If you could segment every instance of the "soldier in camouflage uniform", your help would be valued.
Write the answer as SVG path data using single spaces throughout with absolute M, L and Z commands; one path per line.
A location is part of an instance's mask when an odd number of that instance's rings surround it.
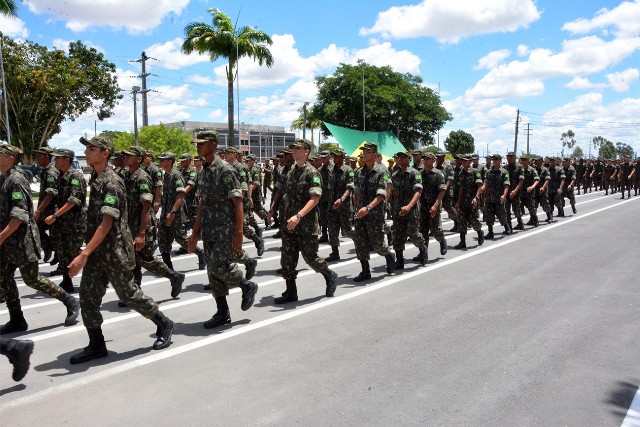
M 483 182 L 479 171 L 471 167 L 471 157 L 467 155 L 462 155 L 460 159 L 462 163 L 460 172 L 458 176 L 458 197 L 455 207 L 458 218 L 458 228 L 460 236 L 460 243 L 454 249 L 462 249 L 466 248 L 466 237 L 467 229 L 470 225 L 477 233 L 479 246 L 484 243 L 484 235 L 481 224 L 478 219 L 478 208 Z
M 197 217 L 192 234 L 189 238 L 189 249 L 193 251 L 200 236 L 203 242 L 207 267 L 208 279 L 217 308 L 216 314 L 203 324 L 204 328 L 209 329 L 228 324 L 231 320 L 227 297 L 231 288 L 240 287 L 242 291 L 241 309 L 246 312 L 253 304 L 258 286 L 244 278 L 232 258 L 239 258 L 242 251 L 243 231 L 244 226 L 243 199 L 241 185 L 232 167 L 226 162 L 216 155 L 218 136 L 216 131 L 201 131 L 196 136 L 198 155 L 204 159 L 203 169 L 199 177 L 199 207 Z
M 593 182 L 595 189 L 597 192 L 599 187 L 602 191 L 602 188 L 603 174 L 604 164 L 601 159 L 597 159 L 596 164 L 595 162 L 593 173 L 592 171 Z
M 124 159 L 124 154 L 122 150 L 118 150 L 120 151 L 115 151 L 112 157 L 111 161 L 113 169 L 121 178 L 124 178 L 124 174 L 126 171 L 126 167 Z
M 153 153 L 147 150 L 142 165 L 143 170 L 150 176 L 152 185 L 150 189 L 153 196 L 153 213 L 152 217 L 154 228 L 157 226 L 155 215 L 159 210 L 163 184 L 163 170 L 154 164 L 153 163 Z
M 541 206 L 547 217 L 546 221 L 549 223 L 553 222 L 552 211 L 549 201 L 549 185 L 551 178 L 548 168 L 543 165 L 543 158 L 540 156 L 535 156 L 535 163 L 537 172 L 539 177 L 539 182 L 541 183 L 535 193 L 536 211 L 538 206 Z
M 273 181 L 273 171 L 277 166 L 274 164 L 273 166 L 270 162 L 274 160 L 273 156 L 272 158 L 266 158 L 263 165 L 262 170 L 262 175 L 263 179 L 262 184 L 262 198 L 266 200 L 267 190 L 272 191 L 271 185 Z
M 540 180 L 538 173 L 534 167 L 530 165 L 530 157 L 527 153 L 521 156 L 520 160 L 524 173 L 524 180 L 520 191 L 521 205 L 527 207 L 530 217 L 530 224 L 536 227 L 540 224 L 537 215 L 537 210 L 535 198 Z
M 22 313 L 18 289 L 14 277 L 15 270 L 19 269 L 23 280 L 26 285 L 61 301 L 67 309 L 66 326 L 75 325 L 79 312 L 78 301 L 57 285 L 38 274 L 38 260 L 40 256 L 40 245 L 39 234 L 35 220 L 32 218 L 33 208 L 29 183 L 23 172 L 16 167 L 22 156 L 22 149 L 9 145 L 0 145 L 0 292 L 4 295 L 10 318 L 9 322 L 0 328 L 0 334 L 4 334 L 28 330 L 28 325 Z
M 353 217 L 353 213 L 352 196 L 355 189 L 354 180 L 355 173 L 351 167 L 344 162 L 346 154 L 343 150 L 339 149 L 333 152 L 333 157 L 334 167 L 332 168 L 327 187 L 328 195 L 327 217 L 328 227 L 329 241 L 332 251 L 326 259 L 327 262 L 335 261 L 340 259 L 339 249 L 340 243 L 339 237 L 341 229 L 344 236 L 353 239 L 352 221 Z M 324 209 L 321 205 L 317 209 Z
M 592 190 L 592 174 L 594 169 L 593 167 L 592 160 L 587 158 L 585 166 L 584 181 L 584 189 L 585 195 L 587 192 L 587 188 L 590 193 Z
M 362 165 L 357 171 L 355 177 L 356 192 L 355 203 L 355 224 L 354 239 L 356 254 L 363 270 L 353 279 L 357 282 L 363 281 L 371 278 L 369 263 L 371 248 L 380 255 L 385 257 L 388 275 L 395 271 L 395 255 L 384 242 L 384 204 L 387 193 L 387 187 L 390 177 L 379 165 L 375 164 L 375 156 L 377 152 L 377 143 L 366 142 L 361 146 L 362 154 Z
M 471 154 L 471 161 L 472 159 L 471 167 L 475 169 L 480 173 L 483 184 L 488 169 L 486 165 L 479 162 L 479 154 Z M 484 194 L 481 194 L 479 199 L 478 206 L 479 211 L 483 213 L 483 223 L 484 221 Z
M 273 162 L 272 171 L 272 176 L 271 180 L 272 186 L 270 187 L 271 195 L 269 209 L 270 211 L 274 205 L 274 201 L 276 194 L 277 190 L 275 187 L 275 185 L 279 180 L 281 168 L 280 166 L 280 162 L 283 156 L 283 153 L 279 153 L 271 158 Z M 277 206 L 274 212 L 273 219 L 271 228 L 277 229 L 279 230 L 280 226 Z
M 80 252 L 86 230 L 86 183 L 83 172 L 72 167 L 72 162 L 75 156 L 74 151 L 67 149 L 56 149 L 54 153 L 56 168 L 61 172 L 56 185 L 54 202 L 57 210 L 45 219 L 46 223 L 50 225 L 54 244 L 59 261 L 58 270 L 63 275 L 63 280 L 59 285 L 66 291 L 72 293 L 74 289 L 72 280 L 68 274 L 68 265 Z M 47 192 L 53 192 L 53 189 L 48 189 Z
M 411 154 L 412 158 L 412 160 L 411 167 L 421 173 L 424 168 L 423 162 L 422 159 L 423 152 L 420 150 L 415 149 Z M 392 173 L 394 172 L 396 171 L 392 171 Z
M 125 174 L 125 184 L 127 200 L 128 225 L 132 233 L 136 233 L 133 240 L 135 251 L 135 266 L 133 271 L 135 283 L 140 287 L 142 279 L 141 267 L 143 267 L 158 277 L 164 277 L 170 279 L 171 289 L 171 297 L 175 298 L 181 293 L 185 275 L 169 268 L 160 258 L 154 257 L 153 237 L 155 233 L 153 229 L 153 224 L 151 220 L 153 195 L 152 190 L 152 181 L 150 177 L 141 167 L 141 162 L 145 154 L 145 150 L 135 145 L 124 150 L 126 166 L 128 170 Z
M 403 254 L 407 237 L 419 250 L 418 260 L 422 265 L 426 264 L 428 257 L 424 238 L 419 230 L 419 201 L 423 189 L 421 172 L 409 166 L 410 158 L 409 153 L 400 152 L 396 153 L 400 169 L 392 175 L 392 186 L 391 197 L 394 241 L 393 246 L 396 256 L 395 270 L 404 270 L 404 258 Z
M 185 184 L 179 171 L 174 166 L 176 155 L 170 152 L 166 152 L 157 157 L 164 172 L 163 191 L 160 204 L 162 209 L 160 216 L 158 235 L 158 243 L 162 259 L 169 269 L 173 269 L 173 265 L 171 259 L 171 247 L 174 240 L 179 244 L 182 249 L 187 250 L 187 232 L 188 220 L 187 211 L 184 203 L 185 189 Z M 203 250 L 196 246 L 195 251 L 198 258 L 198 268 L 203 271 L 206 267 Z
M 46 232 L 51 228 L 45 223 L 45 218 L 52 214 L 55 210 L 55 205 L 53 201 L 54 196 L 47 197 L 47 189 L 55 187 L 59 175 L 59 171 L 55 167 L 51 160 L 53 149 L 49 147 L 41 147 L 33 152 L 36 154 L 36 161 L 42 169 L 39 176 L 40 180 L 38 207 L 34 213 L 34 217 L 38 226 L 42 248 L 44 254 L 43 261 L 49 262 L 53 254 L 54 249 L 49 234 Z
M 329 155 L 329 151 L 322 151 L 319 155 L 321 165 L 318 169 L 322 182 L 322 195 L 320 198 L 318 206 L 319 220 L 319 224 L 321 228 L 321 235 L 319 239 L 319 243 L 325 243 L 329 241 L 328 236 L 328 224 L 327 207 L 329 202 L 328 195 L 329 195 L 328 188 L 329 177 L 332 169 L 330 162 L 331 159 Z
M 279 231 L 272 237 L 277 238 L 281 238 L 283 229 L 286 227 L 286 219 L 284 216 L 285 205 L 282 199 L 286 189 L 286 185 L 287 175 L 293 165 L 292 150 L 288 147 L 283 150 L 281 161 L 282 168 L 278 175 L 278 181 L 274 183 L 275 194 L 272 206 L 268 216 L 269 221 L 274 215 L 274 211 L 277 212 L 277 216 L 281 219 Z
M 631 189 L 633 181 L 633 177 L 632 173 L 634 169 L 632 164 L 628 156 L 624 155 L 623 157 L 623 161 L 620 166 L 620 175 L 619 179 L 620 187 L 622 195 L 621 199 L 624 199 L 624 195 L 625 189 L 627 192 L 627 197 L 630 198 Z
M 611 184 L 611 180 L 614 175 L 616 170 L 612 163 L 611 159 L 607 159 L 606 164 L 606 165 L 603 170 L 603 187 L 605 191 L 605 195 L 609 195 L 609 188 Z M 612 195 L 614 193 L 613 189 L 612 191 Z
M 252 215 L 251 206 L 251 201 L 249 193 L 249 170 L 244 164 L 237 160 L 237 157 L 240 152 L 233 146 L 225 148 L 225 159 L 236 173 L 238 179 L 242 187 L 243 205 L 243 211 L 245 216 L 244 227 L 244 236 L 254 242 L 259 257 L 264 253 L 264 242 L 261 236 L 261 231 L 259 227 L 256 229 L 250 226 L 250 215 Z
M 572 210 L 575 215 L 577 213 L 575 196 L 574 192 L 574 188 L 576 180 L 576 173 L 575 169 L 571 164 L 569 158 L 564 158 L 563 161 L 564 174 L 566 179 L 565 183 L 569 183 L 564 186 L 564 190 L 563 197 L 569 199 Z M 564 206 L 564 199 L 562 202 Z
M 424 167 L 421 174 L 423 187 L 420 202 L 420 231 L 425 240 L 425 244 L 428 249 L 429 239 L 429 233 L 439 242 L 441 255 L 445 255 L 448 251 L 447 244 L 442 227 L 441 216 L 442 204 L 446 189 L 445 179 L 443 173 L 434 166 L 436 158 L 435 154 L 426 152 L 423 156 L 423 163 Z M 413 261 L 420 261 L 419 257 L 415 257 Z
M 445 179 L 445 193 L 442 204 L 442 208 L 447 212 L 449 219 L 455 221 L 456 219 L 456 214 L 453 208 L 453 193 L 454 171 L 450 163 L 445 162 L 445 153 L 440 151 L 441 152 L 436 153 L 436 164 L 433 166 L 442 173 Z
M 512 221 L 511 212 L 513 211 L 517 221 L 515 229 L 524 230 L 524 225 L 522 219 L 522 211 L 520 195 L 520 191 L 522 187 L 524 179 L 524 170 L 521 164 L 516 162 L 516 156 L 515 152 L 509 152 L 507 155 L 507 162 L 506 169 L 509 175 L 510 181 L 510 190 L 505 204 L 505 208 L 507 213 L 507 220 L 509 224 L 509 228 L 512 228 L 511 219 Z
M 509 190 L 510 181 L 508 172 L 501 166 L 502 156 L 495 153 L 492 157 L 492 167 L 487 172 L 482 191 L 486 196 L 485 202 L 486 204 L 486 223 L 488 227 L 488 232 L 485 238 L 494 239 L 493 225 L 497 215 L 499 221 L 505 228 L 504 234 L 507 235 L 513 234 L 508 220 L 505 208 L 505 203 Z
M 576 170 L 576 177 L 577 193 L 579 196 L 581 187 L 582 187 L 586 194 L 585 183 L 585 178 L 586 166 L 583 159 L 581 158 L 580 158 L 575 166 Z
M 564 217 L 563 202 L 563 195 L 565 183 L 565 176 L 563 168 L 557 165 L 557 160 L 553 156 L 550 160 L 549 172 L 550 176 L 549 195 L 549 203 L 552 208 L 552 213 L 554 205 L 558 210 L 558 216 Z
M 262 185 L 262 170 L 260 166 L 255 163 L 256 158 L 252 153 L 246 157 L 245 162 L 249 171 L 249 191 L 251 202 L 251 210 L 260 218 L 265 221 L 265 227 L 270 226 L 266 221 L 267 213 L 263 205 L 263 198 L 261 189 Z M 256 221 L 254 216 L 250 215 L 251 224 L 258 230 L 260 230 L 260 235 L 262 238 L 262 232 Z
M 84 267 L 80 285 L 80 302 L 82 310 L 82 318 L 90 339 L 89 345 L 69 359 L 72 364 L 84 363 L 93 359 L 105 357 L 108 355 L 101 327 L 103 320 L 100 310 L 100 304 L 110 282 L 119 298 L 146 318 L 151 319 L 156 326 L 156 339 L 153 345 L 153 349 L 162 349 L 169 345 L 176 325 L 159 311 L 158 305 L 135 284 L 133 273 L 135 262 L 135 252 L 131 232 L 129 228 L 125 185 L 122 178 L 106 165 L 110 155 L 114 150 L 113 143 L 102 138 L 95 137 L 90 140 L 80 137 L 80 142 L 86 146 L 85 152 L 87 163 L 95 169 L 90 182 L 90 193 L 87 214 L 87 245 L 69 266 L 69 274 L 72 278 Z
M 198 202 L 196 197 L 197 189 L 197 172 L 195 168 L 192 164 L 193 156 L 189 153 L 183 153 L 180 157 L 181 172 L 185 186 L 185 204 L 187 209 L 188 221 L 188 228 L 192 229 L 197 214 Z
M 336 289 L 337 274 L 330 269 L 325 259 L 318 256 L 318 249 L 319 243 L 317 237 L 320 231 L 317 206 L 322 193 L 320 172 L 307 161 L 312 145 L 308 140 L 297 140 L 292 146 L 292 156 L 296 164 L 288 173 L 284 196 L 285 208 L 285 215 L 281 218 L 287 218 L 286 227 L 282 232 L 283 248 L 281 260 L 282 276 L 286 282 L 286 288 L 281 297 L 275 298 L 274 303 L 279 304 L 298 301 L 296 278 L 299 255 L 302 254 L 305 261 L 314 271 L 321 273 L 325 280 L 326 288 L 325 293 L 326 297 L 333 297 Z

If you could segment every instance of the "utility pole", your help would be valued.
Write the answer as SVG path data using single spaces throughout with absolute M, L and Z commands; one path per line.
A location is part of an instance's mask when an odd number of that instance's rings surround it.
M 143 51 L 140 59 L 131 62 L 136 62 L 141 63 L 141 74 L 136 77 L 141 78 L 141 90 L 139 91 L 142 95 L 142 112 L 143 118 L 142 127 L 148 126 L 148 112 L 147 93 L 148 91 L 147 86 L 146 77 L 153 74 L 146 72 L 146 61 L 150 59 L 156 59 L 148 57 L 144 51 Z
M 306 135 L 307 119 L 307 107 L 309 104 L 309 102 L 305 102 L 303 105 L 303 135 L 302 140 L 306 139 Z
M 133 98 L 134 114 L 134 145 L 137 146 L 139 145 L 138 137 L 137 116 L 137 94 L 140 90 L 140 87 L 136 86 L 133 86 L 132 89 Z
M 515 132 L 514 147 L 514 151 L 516 154 L 517 156 L 517 147 L 519 122 L 520 121 L 519 114 L 519 108 L 517 111 L 517 114 L 515 126 Z
M 527 123 L 527 134 L 526 132 L 527 140 L 527 154 L 531 153 L 530 152 L 530 150 L 529 139 L 530 135 L 533 135 L 530 132 L 530 123 Z
M 6 88 L 4 66 L 2 52 L 2 44 L 3 34 L 0 30 L 0 70 L 2 73 L 2 89 L 4 101 L 5 120 L 5 124 L 7 137 L 7 143 L 11 145 L 11 133 L 9 120 L 9 116 L 7 104 L 7 93 Z

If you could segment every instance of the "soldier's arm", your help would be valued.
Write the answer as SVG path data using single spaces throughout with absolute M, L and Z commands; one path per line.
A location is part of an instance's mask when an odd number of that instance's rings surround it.
M 524 176 L 521 176 L 516 187 L 514 188 L 514 192 L 516 192 L 516 194 L 520 194 L 519 193 L 524 181 Z
M 73 208 L 78 205 L 75 202 L 67 201 L 64 205 L 53 214 L 46 218 L 45 221 L 49 225 L 53 223 L 57 218 L 62 216 Z
M 74 277 L 86 264 L 89 255 L 95 251 L 102 243 L 113 226 L 114 217 L 104 213 L 102 221 L 96 230 L 90 241 L 88 242 L 86 246 L 74 260 L 68 265 L 69 269 L 68 273 L 70 277 Z
M 28 186 L 22 186 L 18 184 L 10 188 L 10 201 L 11 205 L 9 222 L 0 233 L 0 245 L 19 228 L 22 223 L 27 223 L 29 222 L 31 206 L 27 202 L 26 194 Z
M 240 255 L 242 252 L 243 230 L 244 213 L 242 199 L 241 197 L 234 197 L 231 199 L 234 207 L 235 231 L 231 244 L 232 248 L 232 252 L 236 255 Z
M 2 245 L 6 239 L 12 235 L 22 224 L 23 222 L 22 220 L 15 217 L 12 217 L 11 219 L 5 228 L 0 233 L 0 245 Z

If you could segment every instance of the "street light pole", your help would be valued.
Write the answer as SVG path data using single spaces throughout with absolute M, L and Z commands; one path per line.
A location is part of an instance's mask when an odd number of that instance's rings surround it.
M 137 94 L 140 90 L 140 86 L 133 86 L 132 89 L 133 98 L 134 114 L 134 145 L 137 146 L 139 145 L 138 137 L 137 116 Z
M 4 66 L 2 52 L 2 46 L 3 34 L 0 30 L 0 70 L 2 73 L 2 87 L 4 103 L 5 117 L 5 123 L 7 135 L 7 143 L 11 145 L 11 133 L 9 119 L 6 87 L 5 78 Z
M 309 104 L 309 102 L 305 102 L 303 106 L 303 139 L 306 139 L 306 135 L 307 119 L 307 107 Z

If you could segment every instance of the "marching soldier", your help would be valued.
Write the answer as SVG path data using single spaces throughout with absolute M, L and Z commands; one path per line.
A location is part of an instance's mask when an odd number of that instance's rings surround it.
M 192 164 L 193 156 L 189 153 L 183 153 L 180 157 L 180 162 L 182 177 L 185 184 L 185 198 L 184 203 L 186 207 L 188 218 L 188 228 L 192 230 L 197 212 L 198 202 L 196 198 L 197 188 L 197 171 Z
M 624 199 L 624 195 L 625 189 L 627 192 L 627 198 L 630 198 L 631 189 L 633 181 L 633 176 L 632 174 L 634 170 L 633 165 L 630 161 L 629 156 L 623 155 L 623 161 L 620 166 L 620 175 L 619 182 L 622 195 L 621 199 Z
M 536 210 L 538 206 L 541 206 L 547 217 L 546 221 L 549 223 L 553 222 L 552 215 L 552 211 L 549 200 L 549 185 L 551 178 L 548 168 L 543 165 L 543 158 L 536 155 L 535 160 L 536 170 L 538 174 L 540 183 L 542 183 L 535 192 Z
M 147 150 L 143 160 L 142 167 L 146 173 L 150 176 L 152 184 L 151 191 L 153 198 L 153 202 L 152 206 L 153 210 L 153 215 L 152 219 L 154 223 L 154 228 L 156 225 L 155 214 L 159 211 L 161 196 L 162 196 L 163 178 L 163 170 L 154 164 L 153 163 L 153 154 L 151 151 Z
M 424 167 L 421 174 L 423 187 L 420 202 L 420 231 L 425 240 L 425 244 L 428 249 L 429 239 L 429 232 L 440 245 L 440 252 L 443 256 L 448 252 L 447 243 L 442 228 L 441 217 L 442 203 L 445 196 L 446 189 L 445 178 L 441 171 L 434 167 L 436 156 L 432 153 L 424 153 L 423 158 Z M 415 257 L 413 261 L 420 261 L 419 257 Z
M 458 198 L 455 207 L 458 218 L 458 229 L 460 236 L 460 243 L 454 249 L 462 249 L 466 248 L 466 235 L 468 226 L 471 226 L 477 233 L 479 247 L 484 243 L 484 235 L 481 224 L 478 219 L 478 207 L 483 184 L 480 172 L 471 167 L 471 157 L 466 155 L 460 157 L 462 164 L 460 172 L 458 176 Z
M 325 243 L 329 241 L 328 236 L 327 206 L 329 202 L 328 195 L 329 195 L 328 188 L 329 177 L 331 172 L 331 168 L 329 152 L 325 150 L 319 153 L 319 157 L 321 165 L 318 169 L 322 182 L 322 194 L 319 201 L 319 224 L 321 228 L 321 235 L 319 239 L 319 243 Z
M 265 200 L 267 196 L 267 190 L 272 191 L 271 187 L 273 176 L 273 169 L 278 165 L 271 165 L 271 159 L 266 157 L 262 170 L 263 181 L 262 186 L 262 195 Z
M 245 162 L 249 172 L 249 191 L 251 203 L 251 212 L 257 214 L 259 218 L 265 221 L 265 227 L 270 226 L 266 221 L 267 213 L 263 205 L 263 198 L 261 189 L 262 185 L 262 170 L 260 166 L 255 163 L 255 156 L 251 154 L 246 157 Z M 251 225 L 256 229 L 260 231 L 260 235 L 262 238 L 262 231 L 252 214 L 249 217 Z
M 503 234 L 508 235 L 512 234 L 512 230 L 508 221 L 505 206 L 505 202 L 509 192 L 510 181 L 509 174 L 501 165 L 502 157 L 498 153 L 492 156 L 492 167 L 487 172 L 482 191 L 486 196 L 485 202 L 486 210 L 486 223 L 488 227 L 488 231 L 486 238 L 490 239 L 494 238 L 493 226 L 496 215 L 505 229 Z
M 453 168 L 450 163 L 445 162 L 445 153 L 440 151 L 441 152 L 436 153 L 436 162 L 434 166 L 437 169 L 442 172 L 445 179 L 445 194 L 442 203 L 442 207 L 447 213 L 450 220 L 454 221 L 454 228 L 455 226 L 456 214 L 453 208 L 453 194 L 454 172 Z
M 349 165 L 344 162 L 346 154 L 343 150 L 339 149 L 332 152 L 334 166 L 329 176 L 328 187 L 328 196 L 327 217 L 329 241 L 332 251 L 326 259 L 327 262 L 335 261 L 340 259 L 339 249 L 340 243 L 339 237 L 341 229 L 344 236 L 353 239 L 352 221 L 353 217 L 353 212 L 352 197 L 355 187 L 354 181 L 355 173 Z M 324 209 L 322 206 L 317 209 Z
M 552 157 L 550 160 L 549 172 L 550 176 L 549 195 L 549 203 L 551 207 L 551 212 L 553 212 L 553 205 L 557 208 L 559 217 L 564 217 L 563 200 L 563 196 L 566 177 L 563 168 L 557 165 L 556 157 Z
M 527 207 L 530 217 L 530 222 L 535 228 L 540 224 L 537 216 L 537 209 L 535 201 L 535 196 L 537 192 L 537 188 L 540 182 L 540 178 L 535 168 L 530 165 L 530 158 L 528 154 L 523 154 L 520 159 L 524 174 L 523 184 L 520 191 L 521 205 Z
M 505 208 L 507 213 L 507 220 L 509 224 L 509 228 L 513 230 L 511 222 L 511 212 L 513 211 L 517 221 L 515 229 L 524 230 L 524 225 L 522 219 L 522 210 L 521 206 L 520 193 L 524 180 L 524 171 L 522 165 L 516 162 L 516 156 L 515 152 L 509 152 L 507 155 L 507 162 L 506 169 L 509 175 L 510 183 L 509 193 L 505 204 Z
M 47 188 L 55 191 L 55 187 L 59 174 L 59 172 L 51 161 L 53 149 L 49 147 L 41 147 L 33 152 L 36 154 L 36 161 L 42 170 L 40 172 L 40 183 L 38 207 L 34 213 L 34 218 L 37 223 L 40 235 L 41 244 L 44 255 L 43 262 L 49 262 L 52 257 L 54 249 L 49 235 L 46 231 L 50 230 L 50 226 L 45 222 L 45 218 L 52 214 L 55 210 L 55 205 L 53 201 L 55 194 L 47 194 Z
M 563 165 L 565 178 L 568 183 L 564 188 L 564 197 L 569 199 L 572 210 L 575 215 L 577 213 L 575 196 L 574 192 L 574 188 L 576 180 L 576 172 L 575 168 L 571 164 L 569 158 L 563 158 Z M 564 206 L 564 199 L 563 204 Z

